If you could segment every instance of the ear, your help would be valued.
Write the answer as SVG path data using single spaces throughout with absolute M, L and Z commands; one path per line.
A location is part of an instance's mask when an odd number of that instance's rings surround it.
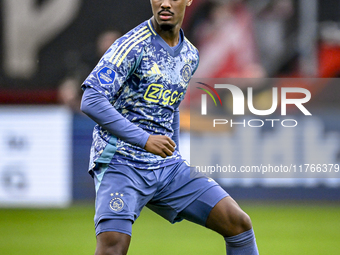
M 190 6 L 192 4 L 193 0 L 188 0 L 187 5 L 185 6 Z

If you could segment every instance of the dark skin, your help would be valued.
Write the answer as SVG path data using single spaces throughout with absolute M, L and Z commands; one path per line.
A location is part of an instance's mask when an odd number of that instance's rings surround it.
M 183 21 L 186 7 L 190 6 L 192 4 L 192 0 L 150 0 L 152 9 L 154 15 L 151 20 L 154 27 L 156 31 L 164 40 L 166 42 L 172 47 L 177 45 L 179 41 L 179 32 L 181 28 Z
M 191 5 L 193 0 L 150 0 L 153 13 L 152 23 L 156 31 L 164 40 L 170 46 L 177 46 L 179 39 L 179 33 L 183 20 L 186 7 Z M 231 197 L 225 197 L 217 203 L 210 213 L 206 223 L 206 227 L 217 232 L 224 237 L 237 235 L 252 228 L 251 221 L 249 217 L 238 205 Z M 95 255 L 125 255 L 127 253 L 131 238 L 129 235 L 117 232 L 102 232 L 97 237 L 97 245 Z M 172 155 L 176 146 L 173 140 L 166 136 L 160 135 L 150 135 L 144 149 L 147 151 L 165 158 Z
M 144 148 L 147 151 L 160 156 L 163 158 L 165 158 L 172 155 L 174 151 L 176 146 L 175 142 L 168 137 L 163 135 L 150 135 Z

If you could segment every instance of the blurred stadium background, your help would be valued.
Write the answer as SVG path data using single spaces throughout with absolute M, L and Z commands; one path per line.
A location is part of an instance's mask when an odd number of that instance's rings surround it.
M 93 225 L 94 190 L 91 177 L 87 173 L 89 151 L 94 123 L 79 111 L 81 92 L 80 85 L 113 40 L 151 16 L 150 1 L 86 0 L 0 0 L 0 230 L 0 254 L 93 254 L 95 245 Z M 309 88 L 315 101 L 310 105 L 318 119 L 315 125 L 306 125 L 301 132 L 313 135 L 313 145 L 325 152 L 325 163 L 339 163 L 340 108 L 338 79 L 340 74 L 340 0 L 259 0 L 255 1 L 229 0 L 195 0 L 188 10 L 183 26 L 186 36 L 199 48 L 201 55 L 201 65 L 194 77 L 283 78 L 322 78 L 324 82 Z M 252 180 L 239 182 L 235 180 L 221 180 L 221 184 L 240 204 L 252 218 L 261 254 L 340 254 L 340 179 Z M 187 222 L 172 226 L 146 209 L 134 226 L 130 254 L 224 254 L 224 243 L 216 234 Z M 189 155 L 189 104 L 186 100 L 182 105 L 181 126 L 181 146 L 183 154 Z M 307 154 L 308 147 L 293 143 L 291 149 Z M 261 98 L 270 87 L 258 87 L 254 92 Z M 285 155 L 285 151 L 279 151 L 280 156 Z M 272 135 L 272 144 L 277 141 Z

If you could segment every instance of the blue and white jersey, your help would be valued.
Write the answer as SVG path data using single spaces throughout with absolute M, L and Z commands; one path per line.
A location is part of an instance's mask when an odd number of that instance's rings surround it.
M 165 135 L 171 138 L 173 134 L 172 126 L 175 111 L 184 97 L 189 82 L 198 65 L 199 57 L 197 49 L 185 38 L 182 29 L 180 32 L 183 39 L 177 47 L 171 48 L 155 31 L 150 20 L 144 22 L 115 41 L 105 54 L 91 73 L 83 83 L 83 87 L 91 87 L 105 96 L 121 115 L 150 134 L 157 135 Z M 182 159 L 177 149 L 171 156 L 164 159 L 141 148 L 126 142 L 114 136 L 97 124 L 94 129 L 90 160 L 90 170 L 94 168 L 95 163 L 108 163 L 125 164 L 144 169 L 153 169 L 169 165 Z

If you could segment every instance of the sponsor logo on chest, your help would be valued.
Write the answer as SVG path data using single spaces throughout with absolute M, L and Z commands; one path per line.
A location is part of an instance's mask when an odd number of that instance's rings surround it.
M 144 99 L 151 102 L 155 103 L 159 103 L 160 102 L 164 105 L 172 105 L 176 103 L 180 100 L 184 93 L 185 92 L 180 92 L 177 90 L 164 89 L 164 85 L 160 84 L 155 84 L 153 83 L 148 86 L 144 95 Z

